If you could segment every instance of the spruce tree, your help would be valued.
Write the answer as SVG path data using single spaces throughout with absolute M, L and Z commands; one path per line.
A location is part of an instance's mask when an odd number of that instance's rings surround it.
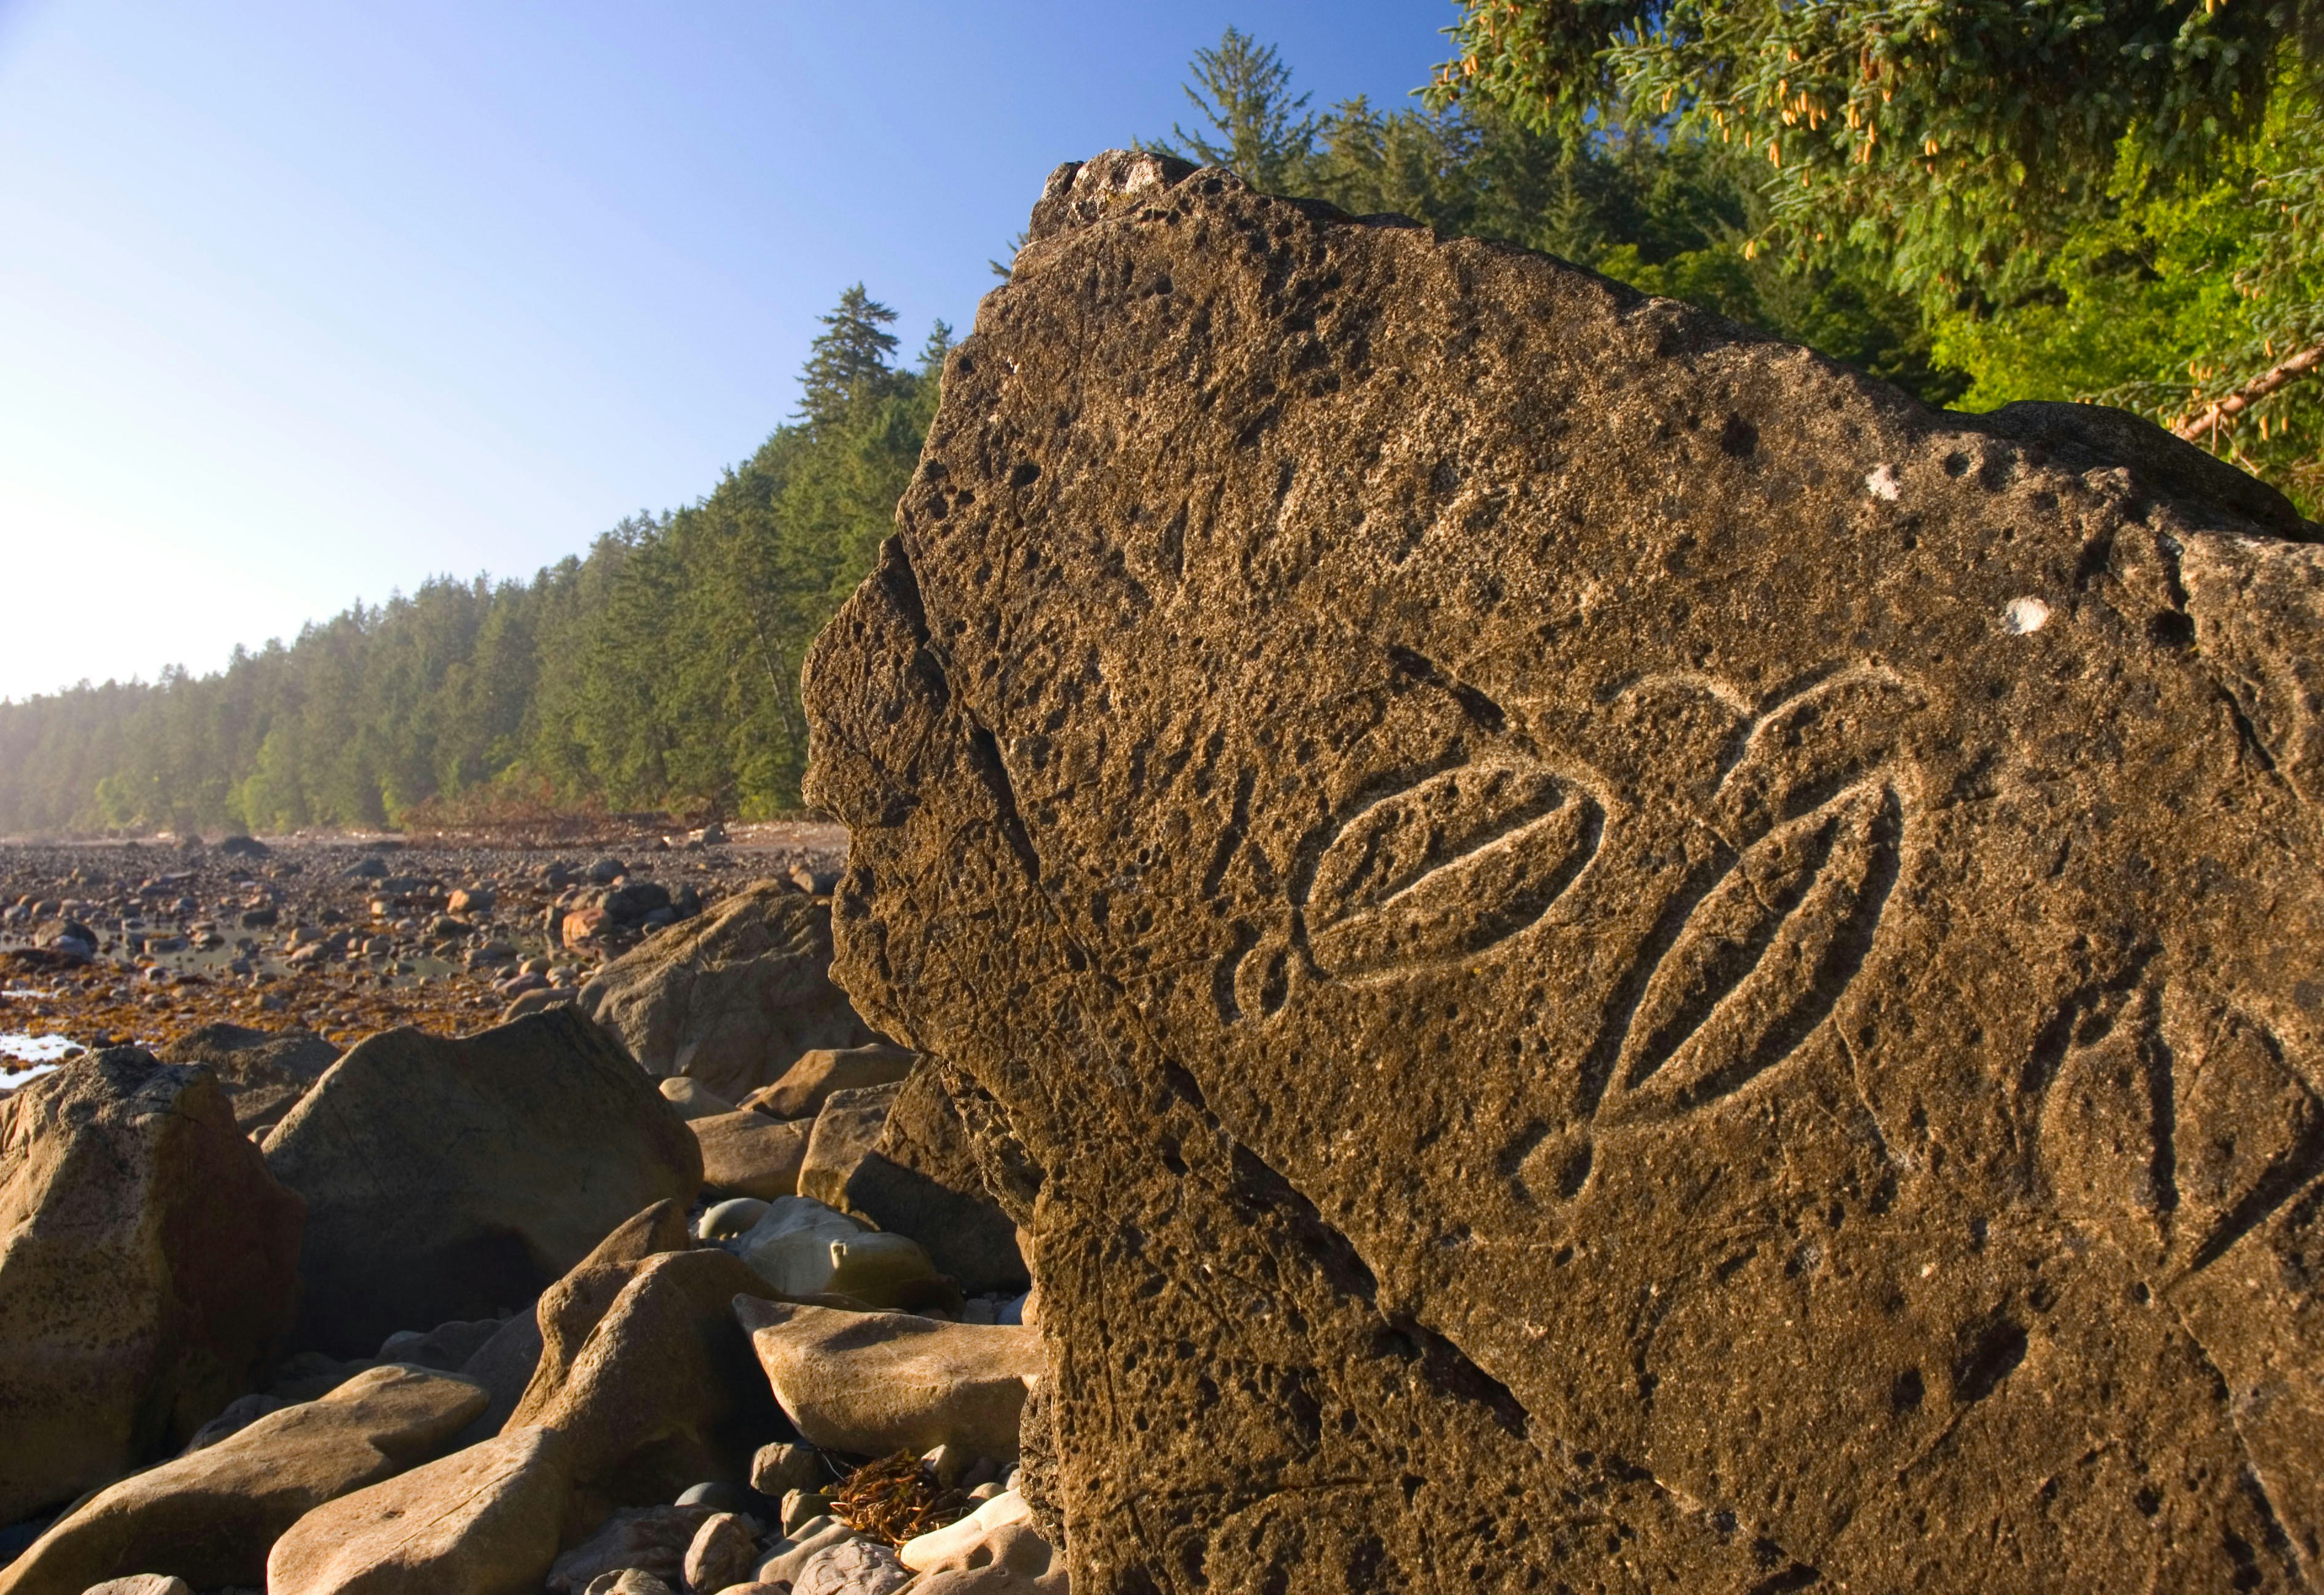
M 1290 94 L 1291 69 L 1281 62 L 1277 48 L 1230 26 L 1215 48 L 1196 51 L 1190 69 L 1194 82 L 1183 87 L 1185 97 L 1223 142 L 1174 124 L 1172 140 L 1148 146 L 1156 151 L 1228 168 L 1264 193 L 1297 192 L 1309 177 L 1321 118 L 1306 110 L 1311 96 Z
M 898 347 L 899 339 L 884 328 L 897 320 L 897 312 L 869 297 L 861 281 L 846 290 L 835 311 L 819 318 L 826 330 L 815 338 L 809 360 L 802 372 L 802 398 L 798 415 L 814 428 L 828 427 L 843 416 L 857 395 L 880 388 L 890 374 L 889 360 Z

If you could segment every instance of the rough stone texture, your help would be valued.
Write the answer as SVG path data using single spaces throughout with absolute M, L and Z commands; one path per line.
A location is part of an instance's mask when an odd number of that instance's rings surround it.
M 342 1356 L 369 1353 L 394 1331 L 503 1314 L 530 1299 L 578 1262 L 617 1225 L 663 1197 L 690 1202 L 700 1183 L 699 1150 L 684 1120 L 600 1028 L 561 1009 L 453 1041 L 403 1028 L 371 1037 L 351 1049 L 266 1140 L 266 1160 L 281 1181 L 307 1198 L 309 1213 L 301 1257 L 301 1341 Z
M 1068 1595 L 1070 1584 L 1064 1559 L 1028 1524 L 1012 1523 L 991 1530 L 958 1554 L 931 1563 L 926 1575 L 913 1588 L 916 1595 Z
M 0 1524 L 107 1483 L 134 1466 L 175 1452 L 247 1386 L 253 1367 L 272 1352 L 292 1323 L 302 1207 L 277 1181 L 240 1129 L 216 1077 L 200 1066 L 162 1065 L 136 1048 L 116 1048 L 52 1072 L 0 1102 Z
M 802 1563 L 791 1584 L 793 1595 L 885 1595 L 911 1582 L 912 1575 L 900 1565 L 890 1546 L 864 1539 L 853 1539 L 819 1550 Z
M 766 1555 L 754 1573 L 759 1583 L 788 1589 L 794 1581 L 802 1567 L 824 1550 L 861 1538 L 853 1529 L 825 1514 L 798 1524 L 788 1535 L 769 1546 Z
M 698 1529 L 716 1514 L 708 1506 L 657 1506 L 618 1510 L 591 1538 L 559 1555 L 552 1566 L 546 1585 L 551 1595 L 580 1595 L 599 1577 L 632 1569 L 646 1572 L 673 1585 L 683 1585 L 683 1562 Z
M 788 1490 L 817 1491 L 831 1481 L 819 1451 L 812 1446 L 796 1443 L 775 1443 L 761 1448 L 753 1456 L 749 1483 L 752 1489 L 779 1502 Z
M 208 1026 L 181 1038 L 160 1055 L 164 1062 L 208 1066 L 229 1098 L 237 1124 L 248 1135 L 261 1138 L 285 1116 L 340 1056 L 339 1048 L 310 1032 L 278 1033 L 220 1023 Z
M 1032 1216 L 1058 1500 L 1076 1591 L 1226 1589 L 2285 1589 L 2324 1579 L 2324 551 L 2266 491 L 2126 417 L 1948 416 L 1801 350 L 1526 253 L 1253 196 L 1223 174 L 1116 154 L 1054 177 L 1010 282 L 984 300 L 882 560 L 809 659 L 813 799 L 852 829 L 835 974 L 877 1028 L 975 1076 L 1043 1178 Z
M 267 1595 L 530 1595 L 540 1588 L 556 1554 L 567 1492 L 568 1446 L 555 1430 L 517 1430 L 339 1498 L 308 1514 L 276 1543 L 266 1562 Z
M 76 1595 L 97 1581 L 148 1572 L 180 1576 L 203 1590 L 263 1584 L 270 1547 L 315 1507 L 435 1457 L 485 1405 L 485 1392 L 473 1384 L 438 1372 L 384 1366 L 364 1372 L 318 1400 L 269 1414 L 207 1448 L 122 1480 L 78 1507 L 0 1572 L 0 1595 Z
M 753 1518 L 732 1513 L 718 1513 L 705 1521 L 685 1553 L 682 1570 L 684 1586 L 693 1590 L 717 1591 L 749 1580 L 760 1558 L 758 1548 L 760 1526 Z
M 688 926 L 670 930 L 605 966 L 581 988 L 576 1005 L 616 1035 L 642 1066 L 654 1076 L 687 1075 L 731 1102 L 779 1077 L 801 1055 L 814 1049 L 856 1046 L 874 1038 L 828 977 L 831 945 L 828 900 L 803 895 L 788 883 L 769 881 L 739 891 Z
M 564 1283 L 576 1287 L 556 1310 L 544 1296 L 541 1323 L 546 1344 L 535 1378 L 509 1421 L 508 1433 L 536 1424 L 560 1430 L 570 1440 L 572 1476 L 589 1516 L 605 1507 L 667 1503 L 688 1485 L 706 1480 L 743 1482 L 756 1448 L 790 1431 L 732 1309 L 737 1295 L 771 1295 L 771 1289 L 740 1259 L 721 1249 L 663 1253 Z
M 625 1569 L 617 1572 L 603 1575 L 587 1586 L 586 1595 L 677 1595 L 683 1583 L 675 1584 L 640 1569 Z

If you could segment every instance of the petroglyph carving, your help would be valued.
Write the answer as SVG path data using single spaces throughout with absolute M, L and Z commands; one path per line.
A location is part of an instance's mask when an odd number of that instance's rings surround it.
M 1624 1118 L 1697 1105 L 1733 1091 L 1790 1053 L 1828 1013 L 1863 962 L 1895 876 L 1902 816 L 1895 793 L 1877 779 L 1851 786 L 1809 814 L 1772 831 L 1744 852 L 1720 882 L 1703 897 L 1649 977 L 1619 1053 L 1607 1114 Z
M 1119 153 L 1057 173 L 1011 281 L 946 366 L 943 405 L 879 570 L 824 632 L 805 674 L 816 801 L 851 828 L 833 972 L 872 1022 L 931 1055 L 978 1112 L 974 1151 L 1038 1176 L 1012 1198 L 1044 1262 L 1040 1502 L 1072 1519 L 1074 1573 L 1118 1587 L 1472 1590 L 1626 1582 L 1642 1589 L 2282 1590 L 2324 1581 L 2324 1168 L 2310 1176 L 2324 1108 L 2324 567 L 2298 513 L 2263 486 L 2132 417 L 2078 404 L 1935 412 L 1826 360 L 1522 252 L 1254 196 L 1230 176 Z M 2052 606 L 2038 632 L 2002 628 L 2019 597 Z
M 1301 909 L 1318 973 L 1344 978 L 1393 971 L 1482 951 L 1536 922 L 1568 887 L 1596 849 L 1604 813 L 1597 799 L 1543 767 L 1482 762 L 1458 768 L 1375 801 L 1351 817 L 1321 856 Z
M 1720 843 L 1706 863 L 1671 888 L 1628 973 L 1614 985 L 1598 1040 L 1582 1062 L 1578 1115 L 1602 1129 L 1685 1112 L 1736 1092 L 1795 1052 L 1832 1011 L 1866 962 L 1902 863 L 1906 819 L 1902 741 L 1922 698 L 1909 681 L 1885 668 L 1865 665 L 1833 672 L 1751 713 L 1736 687 L 1704 677 L 1661 677 L 1635 683 L 1629 695 L 1711 699 L 1733 715 L 1719 775 L 1697 819 Z M 1566 1155 L 1568 1167 L 1587 1167 L 1586 1143 Z M 1568 1176 L 1554 1187 L 1569 1194 L 1580 1182 Z M 1528 1178 L 1525 1189 L 1537 1194 L 1545 1183 Z
M 2230 1010 L 2213 1028 L 2200 1059 L 2177 1075 L 2175 1182 L 2190 1268 L 2207 1266 L 2294 1196 L 2324 1169 L 2324 1109 L 2312 1088 L 2288 1064 L 2277 1037 L 2249 1016 Z
M 2127 1252 L 2176 1274 L 2206 1268 L 2324 1174 L 2324 1102 L 2288 1062 L 2274 1033 L 2249 1014 L 2231 1008 L 2195 1016 L 2161 978 L 2151 976 L 2134 991 L 2096 1002 L 2070 1001 L 2058 1022 L 2070 1030 L 2054 1067 L 2031 1070 L 2030 1082 L 2043 1092 L 2040 1123 L 2043 1166 L 2061 1211 L 2104 1231 Z
M 1730 1093 L 1789 1055 L 1830 1012 L 1863 963 L 1898 870 L 1905 813 L 1893 778 L 1899 733 L 1919 697 L 1895 672 L 1869 666 L 1840 670 L 1784 695 L 1756 715 L 1737 687 L 1707 677 L 1658 677 L 1634 683 L 1624 696 L 1708 702 L 1729 726 L 1715 744 L 1700 824 L 1721 841 L 1709 871 L 1665 890 L 1665 934 L 1648 937 L 1613 993 L 1582 1109 L 1618 1121 L 1677 1113 Z M 1483 955 L 1550 919 L 1558 904 L 1582 897 L 1617 903 L 1655 890 L 1637 870 L 1606 866 L 1608 834 L 1640 807 L 1572 772 L 1584 762 L 1496 752 L 1371 792 L 1309 842 L 1313 863 L 1291 880 L 1289 912 L 1274 929 L 1242 934 L 1220 972 L 1221 1016 L 1231 1022 L 1280 1013 L 1303 982 L 1376 982 Z

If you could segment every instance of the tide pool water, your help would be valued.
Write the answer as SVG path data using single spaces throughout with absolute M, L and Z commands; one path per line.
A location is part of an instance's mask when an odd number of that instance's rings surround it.
M 55 1068 L 59 1060 L 78 1045 L 67 1037 L 51 1034 L 34 1035 L 23 1032 L 0 1032 L 0 1090 L 11 1089 Z

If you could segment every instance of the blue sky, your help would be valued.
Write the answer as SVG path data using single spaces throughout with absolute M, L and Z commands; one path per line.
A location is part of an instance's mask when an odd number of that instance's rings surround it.
M 964 330 L 1002 253 L 1055 163 L 1170 130 L 1188 56 L 1232 23 L 1277 43 L 1318 105 L 1360 92 L 1396 104 L 1444 56 L 1451 0 L 1211 4 L 635 4 L 311 0 L 0 0 L 0 697 L 224 661 L 228 651 L 440 572 L 521 574 L 577 549 L 631 510 L 690 502 L 787 415 L 816 318 L 854 280 L 899 309 L 908 347 L 940 316 Z

